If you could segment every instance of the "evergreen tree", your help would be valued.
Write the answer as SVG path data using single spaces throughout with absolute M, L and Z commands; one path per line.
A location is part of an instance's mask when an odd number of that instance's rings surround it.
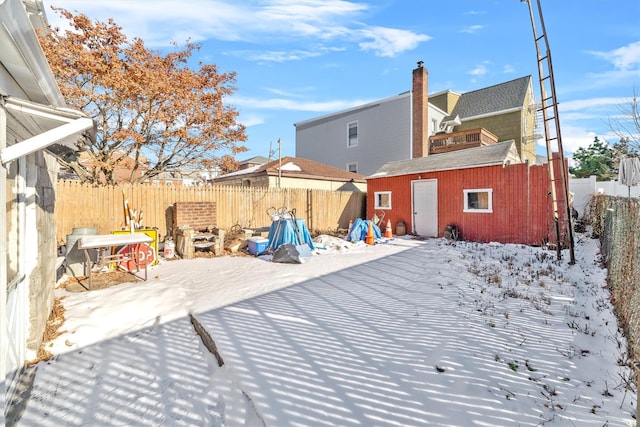
M 573 154 L 572 158 L 576 166 L 569 168 L 569 172 L 578 178 L 588 177 L 594 175 L 598 181 L 605 181 L 614 179 L 617 173 L 616 168 L 616 161 L 615 150 L 595 136 L 594 142 L 586 148 L 580 148 Z

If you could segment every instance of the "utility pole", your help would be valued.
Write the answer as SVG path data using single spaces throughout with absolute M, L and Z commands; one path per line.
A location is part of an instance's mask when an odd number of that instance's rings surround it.
M 282 165 L 281 146 L 281 140 L 279 137 L 278 142 L 278 156 L 279 160 L 278 175 L 278 188 L 281 188 L 281 169 Z

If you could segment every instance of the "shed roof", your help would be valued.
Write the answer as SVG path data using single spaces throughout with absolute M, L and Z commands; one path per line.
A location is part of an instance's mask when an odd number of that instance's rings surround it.
M 238 162 L 241 164 L 259 164 L 261 165 L 269 162 L 270 161 L 267 157 L 261 156 L 256 156 L 249 158 Z
M 521 163 L 513 140 L 507 141 L 485 146 L 460 150 L 438 154 L 433 154 L 426 157 L 390 162 L 386 163 L 366 179 L 372 179 L 384 177 L 405 175 L 417 173 L 441 171 L 498 165 L 516 163 Z

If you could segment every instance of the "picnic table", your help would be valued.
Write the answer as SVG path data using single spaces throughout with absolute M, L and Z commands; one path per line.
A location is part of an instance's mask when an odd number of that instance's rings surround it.
M 92 261 L 89 252 L 90 249 L 98 249 L 99 253 L 97 263 L 97 268 L 101 269 L 110 262 L 115 262 L 118 267 L 125 265 L 132 265 L 136 272 L 140 272 L 140 267 L 143 256 L 141 256 L 139 248 L 142 243 L 149 243 L 153 241 L 151 237 L 143 233 L 131 233 L 129 234 L 118 234 L 90 235 L 84 236 L 78 240 L 78 249 L 84 251 L 85 257 L 84 267 L 85 273 L 89 280 L 89 289 L 92 290 Z M 107 248 L 122 246 L 131 246 L 130 250 L 120 252 L 113 254 L 107 254 Z M 144 262 L 144 280 L 147 281 L 147 262 Z M 130 267 L 125 270 L 137 277 Z

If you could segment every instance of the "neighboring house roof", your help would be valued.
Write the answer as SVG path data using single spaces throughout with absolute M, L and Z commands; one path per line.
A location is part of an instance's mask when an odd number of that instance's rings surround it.
M 548 163 L 548 159 L 546 155 L 537 155 L 536 158 L 536 164 L 546 164 Z
M 237 163 L 244 164 L 261 164 L 261 165 L 269 162 L 270 160 L 267 158 L 263 156 L 255 156 L 248 159 L 241 161 Z
M 522 108 L 529 87 L 531 83 L 531 76 L 527 76 L 485 88 L 462 94 L 451 114 L 454 118 L 457 114 L 463 120 L 478 116 L 481 116 L 502 111 Z
M 212 172 L 204 169 L 186 168 L 180 168 L 175 170 L 165 171 L 161 172 L 153 177 L 152 180 L 168 180 L 179 181 L 203 181 L 207 178 L 205 177 Z
M 351 172 L 307 159 L 291 157 L 285 157 L 280 160 L 275 160 L 265 164 L 237 171 L 221 176 L 217 180 L 223 180 L 228 177 L 236 177 L 244 175 L 262 175 L 290 177 L 313 179 L 319 179 L 337 181 L 343 181 L 366 182 L 363 175 Z
M 294 123 L 294 126 L 299 130 L 304 128 L 311 124 L 315 125 L 337 119 L 341 117 L 345 117 L 355 113 L 363 111 L 377 107 L 382 104 L 404 98 L 410 98 L 411 92 L 407 91 L 395 96 L 390 97 L 380 100 L 370 102 L 336 112 L 304 120 Z
M 253 174 L 255 171 L 263 165 L 255 165 L 250 167 L 249 167 L 225 174 L 215 178 L 216 180 L 226 178 L 235 177 L 243 175 Z
M 439 154 L 435 154 L 424 157 L 386 163 L 368 178 L 377 178 L 447 170 L 451 170 L 516 163 L 521 163 L 514 141 L 512 140 L 481 147 L 472 148 Z

